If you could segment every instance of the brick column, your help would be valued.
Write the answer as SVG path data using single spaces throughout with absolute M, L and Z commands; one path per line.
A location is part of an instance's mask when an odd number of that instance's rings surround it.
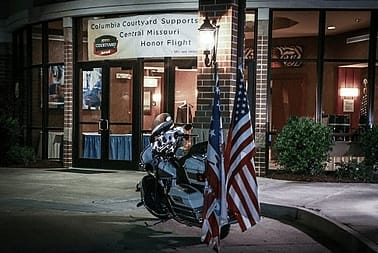
M 237 62 L 237 34 L 238 24 L 237 20 L 238 14 L 238 9 L 237 0 L 219 1 L 199 0 L 199 7 L 200 12 L 199 21 L 199 26 L 201 25 L 207 13 L 209 20 L 216 20 L 218 25 L 220 26 L 219 31 L 217 57 L 221 95 L 221 106 L 223 121 L 223 127 L 226 134 L 228 129 L 233 105 L 236 84 Z M 208 134 L 212 110 L 212 104 L 214 93 L 214 79 L 213 75 L 214 67 L 206 67 L 204 64 L 204 56 L 200 49 L 197 66 L 198 66 L 197 87 L 198 91 L 197 104 L 197 110 L 195 114 L 193 126 L 194 126 L 193 132 L 199 135 L 198 141 L 204 141 L 208 139 Z
M 68 17 L 63 18 L 64 40 L 64 64 L 65 68 L 64 83 L 64 142 L 63 163 L 64 167 L 68 168 L 72 166 L 72 140 L 73 118 L 73 45 L 72 22 L 72 18 Z
M 269 36 L 269 9 L 258 9 L 258 15 L 259 19 L 257 23 L 258 28 L 256 37 L 257 41 L 256 58 L 256 104 L 255 135 L 258 146 L 257 153 L 255 157 L 255 164 L 256 172 L 259 176 L 264 175 L 267 161 L 266 152 L 268 148 L 265 144 L 267 134 L 268 126 L 267 124 L 269 115 L 268 114 L 268 74 L 268 52 L 269 44 L 268 40 Z
M 207 13 L 210 20 L 215 19 L 220 27 L 217 60 L 219 64 L 221 95 L 222 114 L 224 125 L 225 135 L 229 126 L 235 94 L 237 66 L 237 53 L 238 9 L 237 0 L 219 1 L 200 0 L 199 5 L 200 14 L 199 21 L 200 26 Z M 258 145 L 257 154 L 255 158 L 256 171 L 258 175 L 264 175 L 267 161 L 266 154 L 267 149 L 265 142 L 267 130 L 268 114 L 267 106 L 268 84 L 267 74 L 268 70 L 268 49 L 269 9 L 259 9 L 258 32 L 256 37 L 257 41 L 256 59 L 257 63 L 256 70 L 256 117 L 255 121 L 256 126 L 255 133 Z M 194 133 L 199 135 L 198 141 L 204 141 L 208 139 L 208 132 L 212 110 L 212 103 L 214 91 L 213 67 L 205 67 L 203 61 L 205 56 L 199 51 L 197 67 L 198 66 L 197 86 L 198 92 L 197 105 L 197 110 L 194 119 Z

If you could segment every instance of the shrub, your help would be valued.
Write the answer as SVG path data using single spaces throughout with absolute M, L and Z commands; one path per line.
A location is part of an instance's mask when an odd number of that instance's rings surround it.
M 18 122 L 14 119 L 4 114 L 0 114 L 0 139 L 1 137 L 0 146 L 0 157 L 5 158 L 6 154 L 12 145 L 18 143 L 19 138 L 19 134 L 20 132 Z
M 348 179 L 357 182 L 375 182 L 375 170 L 373 166 L 367 164 L 366 161 L 358 162 L 355 160 L 353 160 L 346 163 L 339 163 L 338 169 L 336 171 L 336 177 L 339 179 Z
M 277 152 L 276 157 L 279 165 L 290 172 L 298 174 L 309 175 L 314 175 L 319 174 L 324 171 L 329 152 L 331 148 L 332 141 L 330 129 L 310 119 L 306 118 L 291 117 L 277 137 L 273 149 Z
M 4 114 L 0 114 L 0 158 L 1 156 L 0 163 L 1 165 L 18 164 L 26 164 L 31 161 L 35 161 L 35 156 L 34 151 L 31 147 L 21 146 L 20 143 L 21 131 L 19 126 L 18 121 Z
M 360 140 L 361 146 L 361 148 L 364 154 L 365 160 L 365 162 L 369 165 L 374 165 L 378 164 L 378 126 L 377 128 L 376 126 L 369 129 L 365 132 L 362 135 Z
M 26 146 L 12 145 L 14 146 L 11 146 L 6 155 L 8 162 L 8 164 L 23 164 L 27 165 L 29 162 L 34 161 L 35 161 L 35 153 L 33 148 Z

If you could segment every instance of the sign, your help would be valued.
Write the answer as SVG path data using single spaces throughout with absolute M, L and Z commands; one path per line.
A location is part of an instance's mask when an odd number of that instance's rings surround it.
M 192 57 L 197 56 L 198 18 L 197 14 L 181 14 L 159 14 L 132 16 L 119 18 L 105 19 L 94 19 L 88 21 L 88 56 L 89 60 L 122 59 L 132 58 L 159 57 Z
M 273 53 L 272 57 L 273 59 L 276 55 L 279 59 L 286 60 L 282 62 L 285 67 L 299 67 L 301 66 L 303 62 L 301 61 L 296 61 L 294 60 L 301 59 L 302 59 L 303 53 L 303 49 L 301 46 L 295 45 L 291 45 L 293 46 L 278 46 L 273 48 L 272 53 Z

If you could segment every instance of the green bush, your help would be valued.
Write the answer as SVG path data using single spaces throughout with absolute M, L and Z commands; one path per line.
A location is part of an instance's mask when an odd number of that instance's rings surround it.
M 35 161 L 35 153 L 33 148 L 26 146 L 12 145 L 14 146 L 11 146 L 7 153 L 7 156 L 8 164 L 23 164 L 27 165 L 28 164 L 32 161 Z
M 293 173 L 305 175 L 316 175 L 322 173 L 324 170 L 332 142 L 331 133 L 330 129 L 310 119 L 306 118 L 291 117 L 277 137 L 273 148 L 276 152 L 275 158 L 277 159 L 279 165 L 283 167 L 283 169 Z
M 35 155 L 34 150 L 30 147 L 22 146 L 20 143 L 21 131 L 19 126 L 18 121 L 4 114 L 0 114 L 0 158 L 1 156 L 0 163 L 1 165 L 20 164 L 26 164 L 30 162 L 35 160 Z
M 378 174 L 378 127 L 374 127 L 369 129 L 361 135 L 360 146 L 364 154 L 364 160 L 359 163 L 355 160 L 345 163 L 340 163 L 338 168 L 336 172 L 336 176 L 340 179 L 349 179 L 354 181 L 363 182 L 375 182 Z
M 0 146 L 0 157 L 4 158 L 11 146 L 17 143 L 19 139 L 20 135 L 19 136 L 20 131 L 18 123 L 16 120 L 4 114 L 0 114 L 0 139 L 1 137 Z
M 339 179 L 348 179 L 357 182 L 374 182 L 375 178 L 375 172 L 374 167 L 366 163 L 366 161 L 358 162 L 355 160 L 353 160 L 346 163 L 343 162 L 338 164 L 339 165 L 337 170 L 336 171 L 336 177 Z
M 378 165 L 378 126 L 377 128 L 376 126 L 369 129 L 365 132 L 362 135 L 360 140 L 361 146 L 361 148 L 364 154 L 365 160 L 365 162 L 369 165 Z

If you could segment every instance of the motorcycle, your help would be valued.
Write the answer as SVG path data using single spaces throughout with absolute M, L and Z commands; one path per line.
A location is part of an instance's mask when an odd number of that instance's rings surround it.
M 139 207 L 143 205 L 152 215 L 158 218 L 162 221 L 173 219 L 185 225 L 201 227 L 203 222 L 202 214 L 205 183 L 206 179 L 205 174 L 205 167 L 207 151 L 207 142 L 198 143 L 192 146 L 186 153 L 182 152 L 183 143 L 190 138 L 190 134 L 185 133 L 191 129 L 191 125 L 187 125 L 183 127 L 175 127 L 171 116 L 167 113 L 162 113 L 156 117 L 153 124 L 150 145 L 143 150 L 140 157 L 140 169 L 145 170 L 147 173 L 137 185 L 137 191 L 140 191 L 141 197 L 141 201 L 136 205 Z M 230 226 L 232 219 L 231 218 L 229 223 L 221 226 L 221 239 L 227 236 L 230 230 Z

